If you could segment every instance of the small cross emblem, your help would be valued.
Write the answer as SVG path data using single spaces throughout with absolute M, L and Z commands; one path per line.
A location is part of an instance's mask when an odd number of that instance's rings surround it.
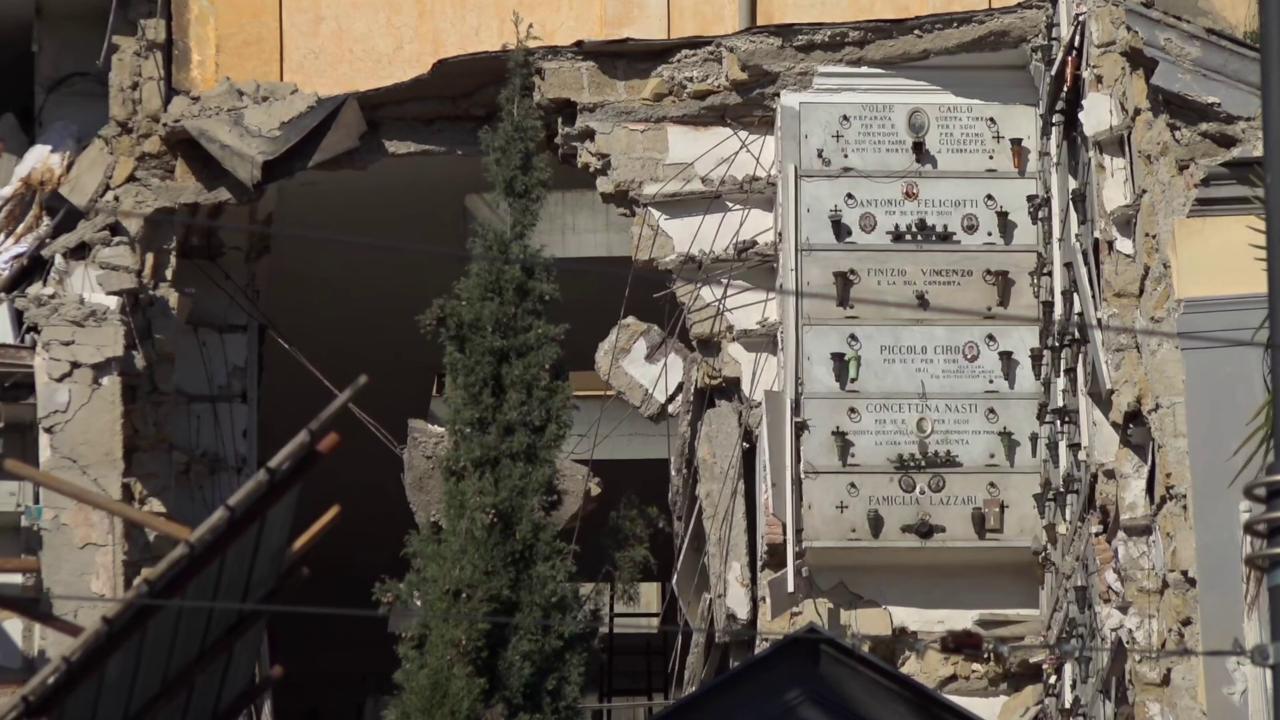
M 832 138 L 838 144 L 843 140 L 845 136 L 838 130 L 833 134 Z
M 835 506 L 838 511 L 842 514 L 850 507 L 842 500 Z

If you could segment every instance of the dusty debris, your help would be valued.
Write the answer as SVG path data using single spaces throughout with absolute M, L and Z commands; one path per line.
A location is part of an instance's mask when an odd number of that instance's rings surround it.
M 408 434 L 404 454 L 404 472 L 403 481 L 407 499 L 420 528 L 432 524 L 443 524 L 444 488 L 441 462 L 448 445 L 448 437 L 446 429 L 418 419 L 409 419 Z M 567 459 L 557 461 L 559 487 L 563 503 L 551 518 L 560 526 L 565 526 L 581 513 L 589 512 L 602 490 L 599 478 L 590 475 L 585 466 Z

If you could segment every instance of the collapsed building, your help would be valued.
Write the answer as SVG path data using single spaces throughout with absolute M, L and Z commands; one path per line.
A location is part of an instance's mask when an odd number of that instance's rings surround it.
M 1261 135 L 1257 49 L 1180 5 L 1049 1 L 891 20 L 762 27 L 710 38 L 593 41 L 539 49 L 537 95 L 558 167 L 536 240 L 555 258 L 563 292 L 555 316 L 568 324 L 562 369 L 574 389 L 574 425 L 563 463 L 566 537 L 580 540 L 583 584 L 601 575 L 596 540 L 626 496 L 669 513 L 670 527 L 653 539 L 659 566 L 633 608 L 604 597 L 606 623 L 588 707 L 603 714 L 624 701 L 644 712 L 692 690 L 789 632 L 815 621 L 984 717 L 1244 717 L 1267 696 L 1264 677 L 1239 658 L 1201 658 L 1194 651 L 1263 636 L 1261 609 L 1239 561 L 1238 506 L 1222 449 L 1246 434 L 1250 393 L 1231 406 L 1212 405 L 1223 367 L 1236 363 L 1263 378 L 1247 336 L 1261 290 L 1248 243 Z M 133 1 L 107 17 L 105 94 L 75 78 L 40 88 L 46 112 L 32 129 L 1 119 L 0 256 L 5 295 L 5 448 L 60 476 L 192 526 L 216 509 L 307 416 L 308 404 L 362 371 L 371 377 L 347 455 L 329 462 L 303 496 L 299 524 L 342 497 L 344 516 L 295 601 L 368 605 L 376 579 L 400 573 L 399 544 L 415 523 L 436 522 L 447 379 L 414 318 L 461 273 L 467 224 L 500 215 L 481 179 L 477 139 L 503 75 L 499 52 L 442 59 L 424 74 L 382 87 L 324 96 L 273 78 L 197 82 L 207 64 L 193 16 Z M 14 684 L 65 649 L 67 639 L 32 620 L 34 604 L 71 623 L 87 623 L 169 549 L 171 541 L 12 481 L 10 554 L 38 556 L 38 570 L 11 574 L 3 665 Z M 365 620 L 272 618 L 269 653 L 292 672 L 276 693 L 282 708 L 351 716 L 353 696 L 373 714 L 394 666 L 387 627 Z M 1201 602 L 1211 572 L 1217 604 Z M 981 639 L 956 649 L 956 632 Z

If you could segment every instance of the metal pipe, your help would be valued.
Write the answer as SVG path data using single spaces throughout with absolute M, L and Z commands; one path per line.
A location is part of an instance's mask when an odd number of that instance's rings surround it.
M 1274 0 L 1259 0 L 1262 65 L 1266 230 L 1267 245 L 1268 301 L 1269 338 L 1280 332 L 1280 183 L 1275 182 L 1280 173 L 1280 94 L 1273 85 L 1280 81 L 1280 46 L 1276 40 L 1280 35 L 1280 8 Z M 1267 570 L 1267 579 L 1272 657 L 1272 718 L 1280 718 L 1280 665 L 1275 662 L 1275 652 L 1280 635 L 1280 563 L 1271 563 Z M 1271 362 L 1271 388 L 1272 418 L 1280 418 L 1280 362 Z M 1266 490 L 1266 506 L 1268 513 L 1280 512 L 1280 485 L 1273 483 Z M 1268 527 L 1267 550 L 1280 550 L 1280 524 Z M 1273 443 L 1274 456 L 1267 471 L 1268 475 L 1280 474 L 1280 444 Z M 1269 351 L 1275 345 L 1268 339 Z
M 756 0 L 738 0 L 738 20 L 739 30 L 745 30 L 755 26 L 756 22 Z
M 42 488 L 115 516 L 144 528 L 179 541 L 184 541 L 190 538 L 192 530 L 184 525 L 171 521 L 72 482 L 12 458 L 4 458 L 0 465 L 6 473 L 20 477 Z
M 41 569 L 39 558 L 30 556 L 21 556 L 17 557 L 0 557 L 0 572 L 9 573 L 21 573 L 32 574 L 39 573 Z

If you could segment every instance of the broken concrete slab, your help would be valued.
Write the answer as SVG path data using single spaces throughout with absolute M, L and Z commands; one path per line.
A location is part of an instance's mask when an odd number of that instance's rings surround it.
M 163 119 L 170 139 L 192 138 L 233 176 L 247 187 L 252 188 L 269 179 L 277 179 L 316 165 L 357 147 L 367 127 L 357 101 L 345 96 L 321 98 L 286 84 L 276 84 L 269 87 L 256 83 L 240 85 L 226 81 L 190 103 L 173 103 Z
M 683 379 L 689 351 L 657 326 L 630 316 L 623 319 L 598 346 L 595 354 L 594 367 L 599 376 L 645 417 L 655 419 L 665 412 L 667 404 L 677 392 Z
M 53 360 L 60 360 L 78 365 L 92 365 L 123 357 L 125 350 L 125 335 L 123 325 L 112 324 L 90 327 L 79 327 L 68 325 L 52 325 L 43 327 L 40 336 L 40 349 L 44 356 Z
M 100 194 L 105 190 L 112 168 L 113 158 L 104 140 L 95 138 L 89 145 L 75 160 L 70 170 L 58 188 L 58 193 L 81 212 L 87 212 Z
M 432 524 L 442 525 L 444 502 L 443 458 L 449 443 L 447 429 L 412 417 L 408 422 L 407 442 L 403 452 L 404 466 L 403 482 L 407 499 L 420 529 Z M 582 512 L 589 512 L 601 490 L 599 479 L 589 474 L 585 466 L 567 459 L 557 461 L 558 485 L 562 498 L 561 506 L 551 517 L 560 528 L 570 523 Z
M 746 502 L 742 465 L 742 443 L 744 435 L 738 406 L 723 402 L 704 413 L 698 433 L 696 452 L 698 479 L 697 493 L 702 509 L 702 522 L 707 541 L 706 560 L 713 601 L 713 614 L 718 642 L 728 642 L 734 631 L 750 621 L 754 604 L 750 560 L 748 553 Z

